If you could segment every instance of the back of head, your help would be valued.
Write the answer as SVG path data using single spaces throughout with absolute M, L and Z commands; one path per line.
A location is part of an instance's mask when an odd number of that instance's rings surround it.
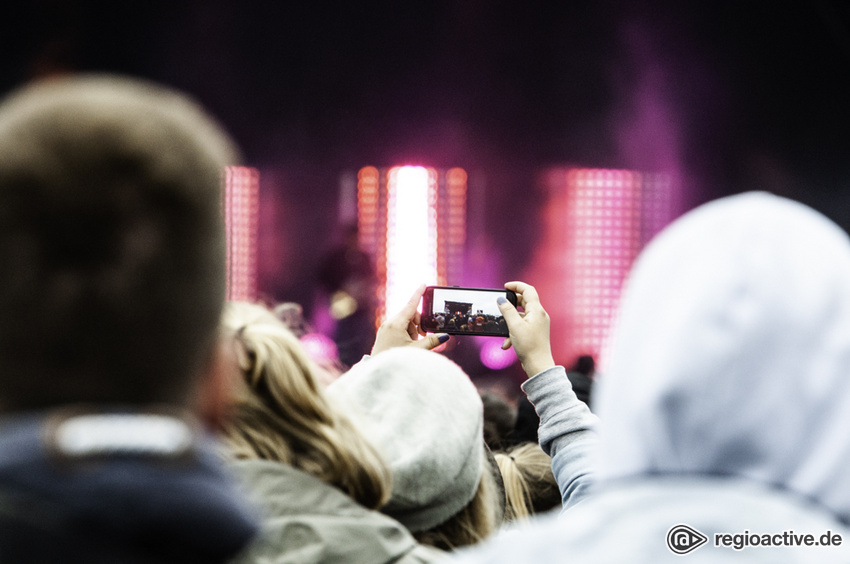
M 231 417 L 223 427 L 223 438 L 235 458 L 272 460 L 292 466 L 340 489 L 362 505 L 376 510 L 388 500 L 391 481 L 389 471 L 377 450 L 346 416 L 328 400 L 316 375 L 317 368 L 299 341 L 275 315 L 263 306 L 241 302 L 229 302 L 225 309 L 223 324 L 226 331 L 235 335 L 240 378 L 236 384 Z
M 600 475 L 607 480 L 651 473 L 730 475 L 780 486 L 821 502 L 845 519 L 850 518 L 850 443 L 846 436 L 850 415 L 850 241 L 844 232 L 820 214 L 796 202 L 762 193 L 752 193 L 716 200 L 685 215 L 658 236 L 640 256 L 627 283 L 607 369 L 600 380 L 597 399 L 603 440 Z
M 183 403 L 214 341 L 224 297 L 224 233 L 220 207 L 222 168 L 235 159 L 235 149 L 223 130 L 193 102 L 177 92 L 136 80 L 104 76 L 81 76 L 36 83 L 10 95 L 0 108 L 0 275 L 0 411 L 21 411 L 73 403 L 104 404 Z
M 505 516 L 505 520 L 523 520 L 530 516 L 548 511 L 561 506 L 562 501 L 558 486 L 551 468 L 551 459 L 536 442 L 525 442 L 511 447 L 503 452 L 496 453 L 495 457 L 502 475 L 506 493 L 507 504 Z
M 484 437 L 486 445 L 493 451 L 504 448 L 515 425 L 517 416 L 515 408 L 499 394 L 492 392 L 482 392 L 481 397 L 483 406 L 484 424 Z
M 401 522 L 423 543 L 444 548 L 452 548 L 482 540 L 496 527 L 502 508 L 497 498 L 497 486 L 486 465 L 487 453 L 484 443 L 482 403 L 476 388 L 459 366 L 439 354 L 412 347 L 402 347 L 383 352 L 355 366 L 328 387 L 328 392 L 364 420 L 364 428 L 382 449 L 389 462 L 393 477 L 393 494 L 383 511 Z

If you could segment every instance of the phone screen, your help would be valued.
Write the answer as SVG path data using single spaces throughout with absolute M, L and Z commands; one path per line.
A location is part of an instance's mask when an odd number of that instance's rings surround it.
M 488 289 L 433 286 L 426 289 L 421 317 L 422 328 L 429 332 L 447 333 L 457 335 L 508 336 L 507 326 L 496 301 L 499 296 L 506 297 L 516 306 L 516 295 L 511 291 L 503 289 Z

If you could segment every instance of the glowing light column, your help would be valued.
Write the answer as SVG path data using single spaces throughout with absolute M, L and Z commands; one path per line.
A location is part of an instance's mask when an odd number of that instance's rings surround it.
M 360 246 L 374 258 L 378 280 L 376 320 L 378 324 L 388 315 L 396 314 L 419 284 L 462 284 L 464 246 L 466 238 L 466 204 L 467 174 L 462 168 L 453 168 L 444 172 L 431 168 L 407 165 L 380 170 L 374 167 L 363 167 L 358 173 L 357 191 L 359 239 Z
M 387 191 L 386 272 L 386 290 L 385 313 L 391 315 L 400 310 L 420 283 L 434 284 L 438 283 L 437 266 L 437 228 L 436 205 L 437 174 L 435 170 L 417 166 L 394 167 L 388 172 Z
M 227 265 L 227 300 L 255 301 L 257 294 L 257 242 L 259 199 L 259 173 L 255 168 L 233 166 L 226 168 L 225 175 L 224 206 L 226 231 Z
M 618 170 L 584 170 L 571 170 L 567 175 L 567 195 L 566 224 L 572 232 L 572 244 L 566 253 L 570 284 L 566 289 L 571 302 L 574 321 L 572 342 L 577 349 L 598 358 L 619 301 L 622 284 L 641 246 L 641 175 L 635 172 Z
M 544 218 L 546 231 L 526 278 L 534 281 L 551 317 L 550 332 L 552 342 L 557 343 L 556 362 L 571 365 L 579 355 L 590 354 L 604 367 L 605 347 L 618 306 L 623 284 L 635 258 L 646 243 L 674 217 L 674 185 L 669 175 L 625 170 L 595 169 L 552 169 L 545 178 L 550 195 Z

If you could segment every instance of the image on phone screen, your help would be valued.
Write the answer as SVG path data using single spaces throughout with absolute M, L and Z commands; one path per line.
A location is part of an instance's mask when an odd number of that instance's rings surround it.
M 423 309 L 421 320 L 422 327 L 427 331 L 453 334 L 457 335 L 508 336 L 507 326 L 496 301 L 499 296 L 505 297 L 516 305 L 516 296 L 512 291 L 500 289 L 461 288 L 436 286 L 427 288 L 423 301 Z

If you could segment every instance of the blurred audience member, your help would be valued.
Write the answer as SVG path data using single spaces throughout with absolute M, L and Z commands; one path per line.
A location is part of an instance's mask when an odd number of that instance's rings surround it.
M 340 360 L 347 367 L 353 365 L 369 352 L 375 338 L 375 320 L 377 277 L 371 256 L 360 247 L 357 223 L 346 226 L 343 243 L 333 249 L 322 259 L 317 279 L 329 297 L 330 314 L 336 321 L 334 339 L 337 345 Z
M 261 306 L 244 303 L 229 303 L 226 309 L 223 323 L 227 333 L 234 336 L 239 377 L 232 417 L 224 428 L 223 437 L 235 460 L 231 465 L 258 504 L 264 507 L 266 515 L 261 537 L 239 561 L 243 562 L 356 563 L 404 563 L 431 562 L 440 553 L 418 545 L 402 525 L 376 511 L 390 498 L 391 474 L 376 449 L 326 397 L 316 375 L 316 367 L 294 335 L 270 312 Z
M 275 315 L 302 343 L 309 356 L 316 364 L 318 369 L 317 376 L 320 382 L 326 386 L 342 374 L 346 368 L 340 361 L 336 344 L 329 338 L 322 334 L 314 333 L 310 325 L 304 318 L 302 305 L 294 302 L 284 302 L 276 305 L 272 310 Z
M 224 562 L 236 554 L 252 537 L 257 527 L 221 470 L 214 446 L 200 424 L 217 425 L 222 421 L 228 389 L 225 349 L 218 347 L 218 326 L 225 289 L 224 227 L 220 211 L 221 174 L 237 155 L 229 138 L 203 110 L 183 95 L 154 84 L 118 77 L 78 76 L 35 83 L 11 95 L 0 106 L 0 404 L 0 559 L 4 562 Z
M 507 505 L 505 515 L 506 522 L 527 520 L 529 516 L 546 512 L 561 506 L 561 498 L 557 483 L 551 469 L 551 459 L 536 442 L 525 442 L 511 447 L 503 452 L 494 453 L 501 472 L 506 493 Z
M 290 331 L 296 338 L 300 339 L 305 335 L 311 332 L 308 324 L 303 315 L 303 309 L 300 304 L 293 302 L 283 302 L 274 306 L 272 310 L 274 314 Z
M 374 438 L 389 462 L 393 478 L 393 493 L 383 511 L 403 523 L 421 543 L 445 550 L 477 543 L 497 529 L 503 519 L 504 497 L 499 472 L 483 438 L 483 407 L 478 391 L 461 368 L 447 358 L 427 350 L 447 341 L 448 335 L 428 335 L 421 339 L 420 315 L 417 309 L 425 287 L 421 286 L 397 315 L 386 320 L 379 329 L 370 357 L 366 358 L 328 387 L 328 392 L 346 406 L 348 411 L 362 422 L 368 435 Z
M 383 352 L 358 364 L 328 387 L 328 391 L 342 402 L 347 402 L 351 411 L 364 419 L 366 432 L 381 446 L 391 468 L 393 479 L 393 493 L 383 511 L 403 523 L 420 542 L 445 550 L 476 543 L 495 531 L 501 523 L 501 492 L 490 470 L 488 452 L 483 439 L 483 416 L 481 399 L 475 387 L 460 367 L 441 355 L 412 347 L 401 347 Z
M 516 412 L 509 402 L 500 395 L 492 392 L 484 392 L 480 394 L 483 406 L 484 425 L 483 429 L 485 442 L 491 451 L 497 451 L 506 447 L 509 436 L 513 430 L 516 419 Z
M 578 399 L 590 406 L 591 389 L 593 384 L 593 378 L 595 370 L 595 363 L 593 357 L 589 355 L 582 355 L 576 361 L 573 367 L 567 372 L 567 376 Z
M 518 444 L 524 442 L 538 442 L 538 430 L 540 423 L 540 419 L 535 410 L 534 406 L 530 401 L 527 396 L 523 394 L 517 400 L 516 414 L 517 413 L 514 428 L 509 436 L 510 442 L 514 444 Z
M 468 555 L 464 562 L 678 562 L 682 551 L 690 562 L 748 561 L 769 562 L 850 562 L 850 473 L 850 442 L 847 432 L 850 420 L 850 240 L 839 227 L 805 205 L 764 193 L 748 193 L 711 202 L 681 217 L 657 237 L 640 256 L 627 283 L 614 338 L 611 359 L 595 393 L 602 428 L 598 468 L 599 484 L 593 495 L 558 520 L 541 524 L 524 535 Z M 794 541 L 809 533 L 821 546 Z M 763 546 L 765 539 L 780 546 Z M 821 543 L 828 531 L 829 545 Z

